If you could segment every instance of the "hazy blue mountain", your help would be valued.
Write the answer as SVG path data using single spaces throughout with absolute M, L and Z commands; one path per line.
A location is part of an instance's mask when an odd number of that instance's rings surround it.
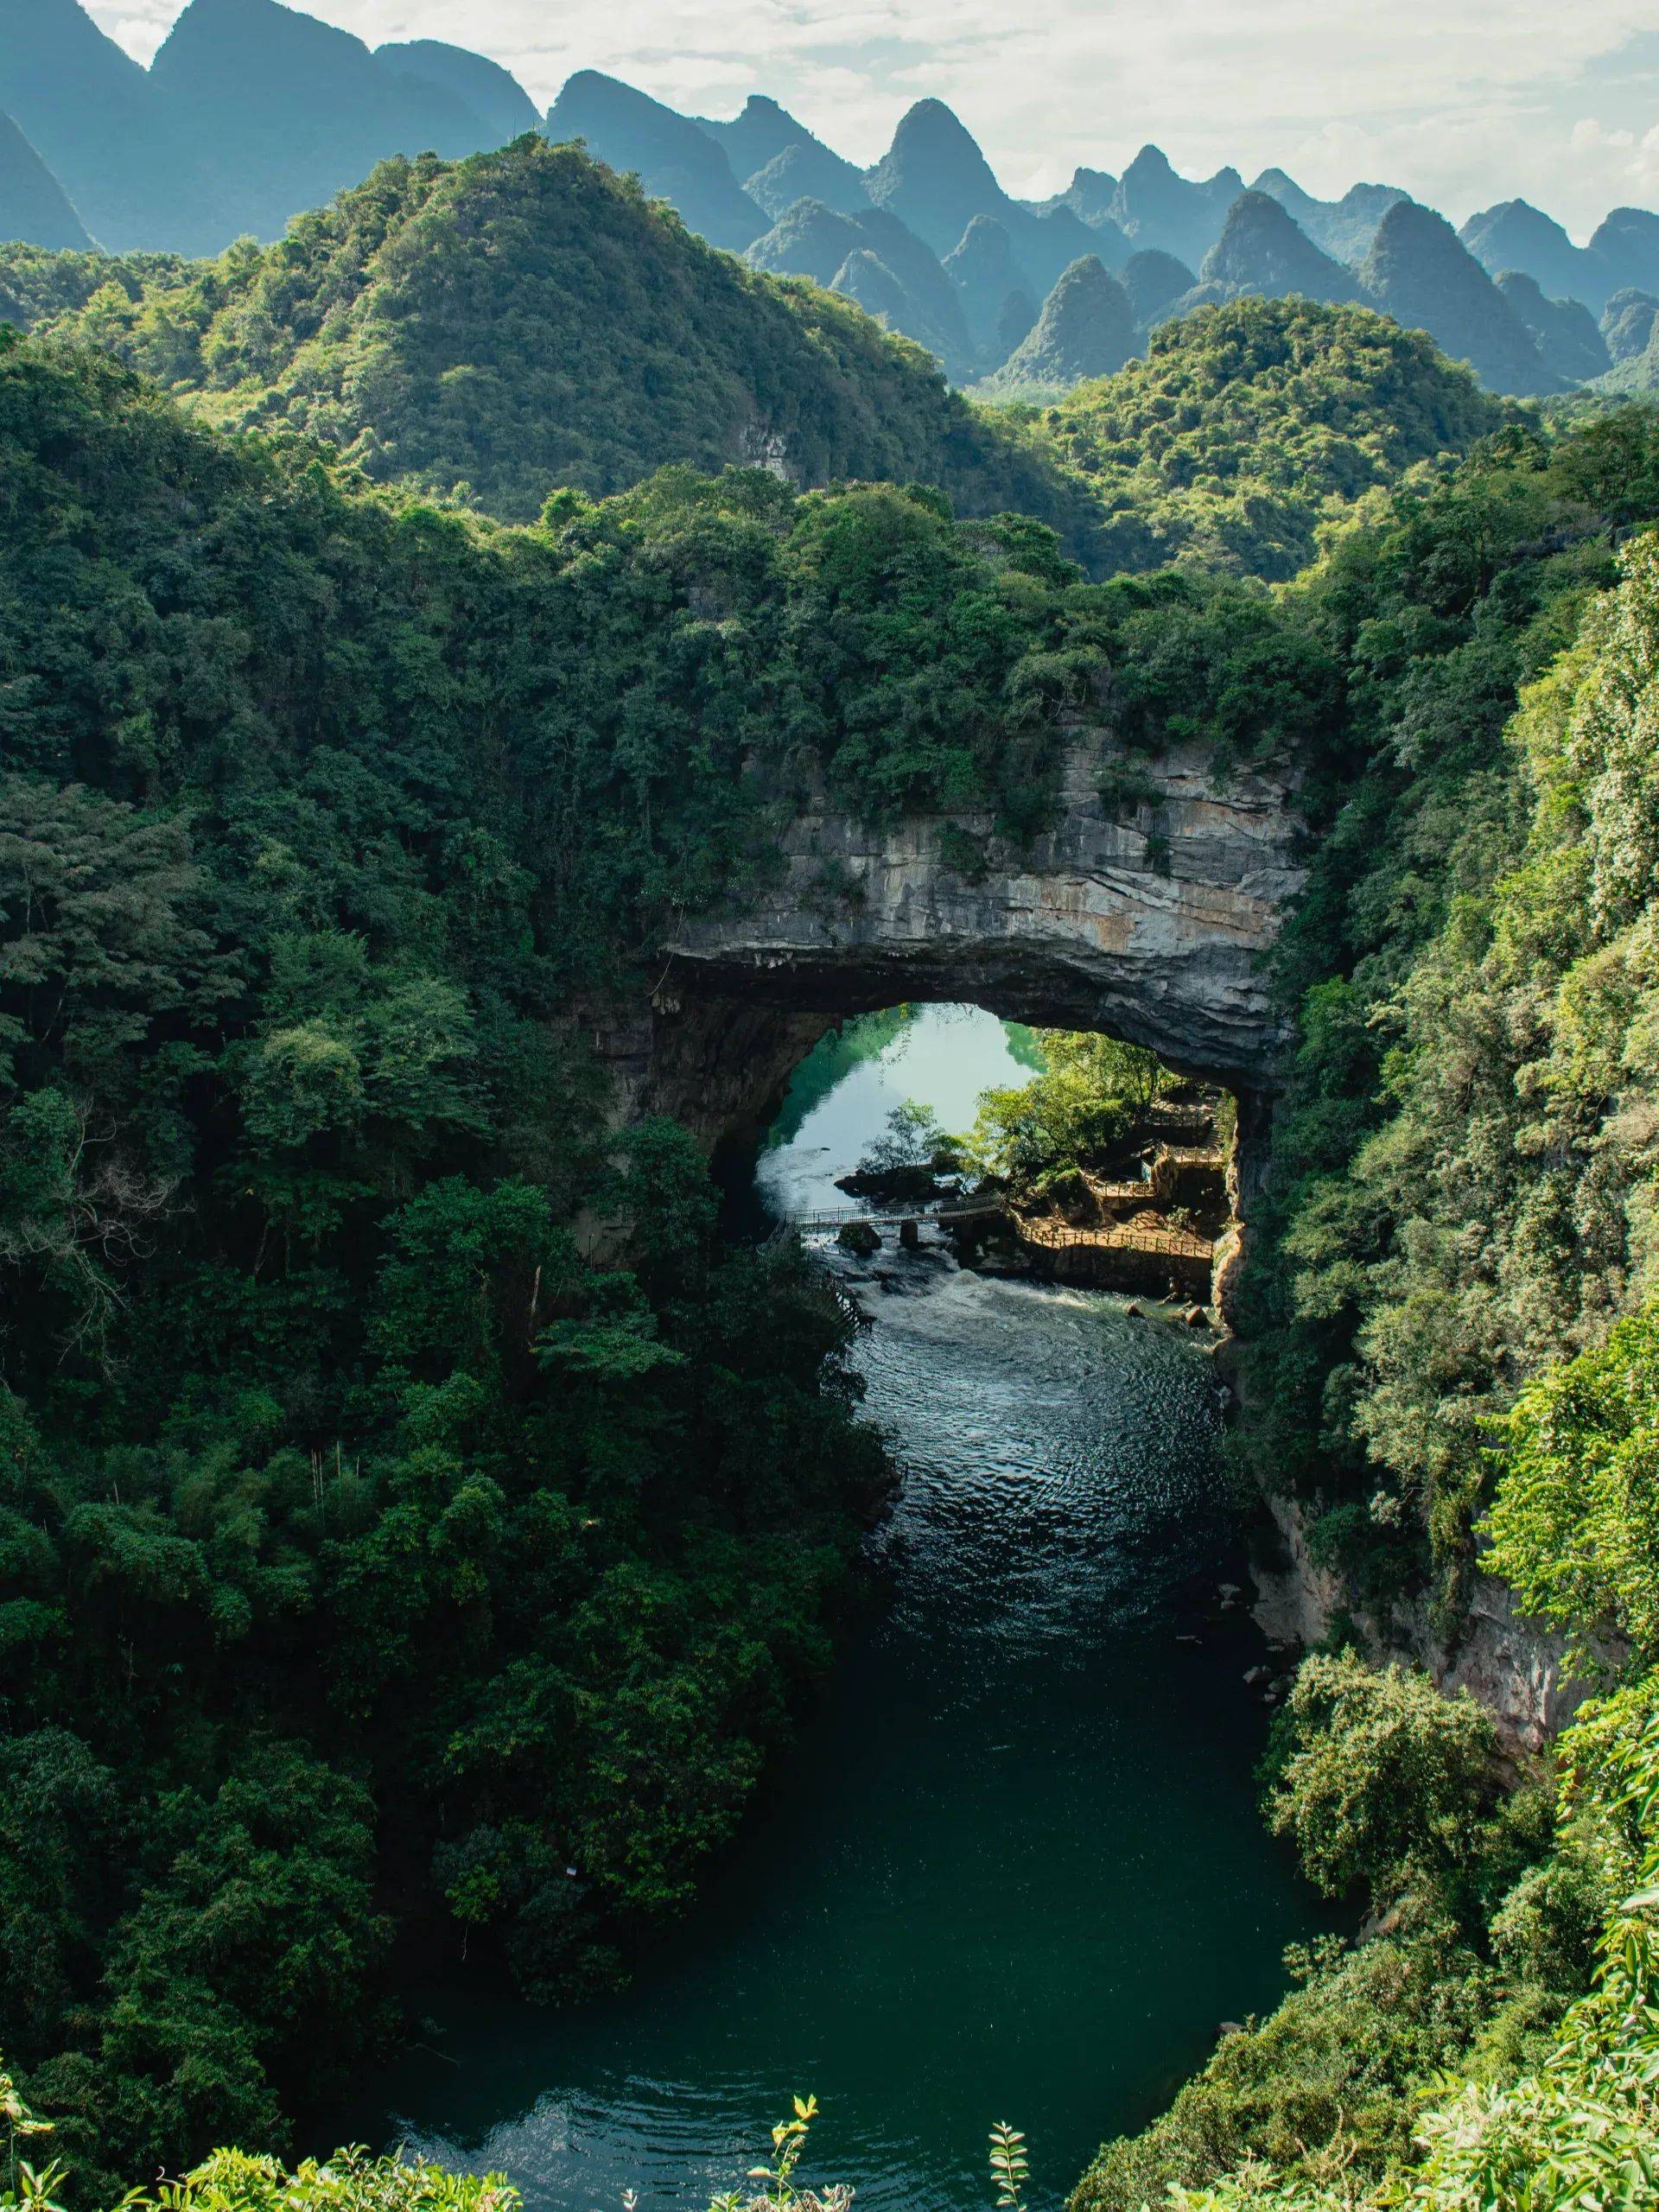
M 481 54 L 432 39 L 383 44 L 374 50 L 375 61 L 395 74 L 417 80 L 463 103 L 490 132 L 493 142 L 501 145 L 540 125 L 540 111 L 508 70 Z
M 620 172 L 637 172 L 649 194 L 671 200 L 689 226 L 715 245 L 739 252 L 768 228 L 768 218 L 739 186 L 723 147 L 700 124 L 615 79 L 586 69 L 569 79 L 546 118 L 546 134 L 556 143 L 582 139 L 591 154 Z
M 1546 368 L 1535 342 L 1522 320 L 1443 217 L 1414 202 L 1403 201 L 1389 209 L 1359 274 L 1373 304 L 1406 327 L 1426 330 L 1451 359 L 1467 361 L 1490 391 L 1515 394 L 1535 394 L 1562 389 L 1562 380 Z
M 1269 296 L 1300 296 L 1331 304 L 1357 298 L 1358 287 L 1352 270 L 1319 251 L 1277 199 L 1252 189 L 1240 194 L 1229 211 L 1220 236 L 1205 257 L 1198 281 L 1210 298 L 1232 298 L 1247 293 Z
M 1134 249 L 1111 213 L 1119 180 L 1107 172 L 1079 167 L 1066 191 L 1039 205 L 1033 212 L 1042 214 L 1071 214 L 1086 226 L 1091 236 L 1090 248 L 1113 273 L 1121 273 Z
M 1271 168 L 1256 178 L 1251 188 L 1276 200 L 1322 251 L 1337 260 L 1357 264 L 1369 251 L 1381 220 L 1390 207 L 1410 196 L 1399 188 L 1363 182 L 1351 187 L 1338 201 L 1322 200 L 1306 192 L 1281 168 Z
M 745 190 L 774 221 L 799 200 L 810 199 L 842 212 L 867 209 L 871 205 L 861 171 L 813 137 L 785 147 L 765 165 L 742 181 Z
M 93 23 L 75 0 L 0 0 L 0 111 L 10 116 L 71 200 L 86 228 L 111 251 L 166 245 L 192 198 L 193 163 L 171 138 L 143 70 Z
M 1493 277 L 1511 270 L 1534 278 L 1546 299 L 1573 298 L 1586 303 L 1599 316 L 1615 287 L 1609 280 L 1607 265 L 1600 255 L 1576 246 L 1560 224 L 1523 200 L 1514 199 L 1471 215 L 1458 232 L 1462 242 Z
M 1073 261 L 1092 256 L 1114 270 L 1128 257 L 1130 245 L 1114 224 L 1109 227 L 1086 223 L 1068 207 L 1058 207 L 1036 213 L 1020 207 L 1012 233 L 1016 251 L 1040 295 L 1048 291 Z
M 767 274 L 803 276 L 827 288 L 849 254 L 868 246 L 869 242 L 850 216 L 810 198 L 794 203 L 774 225 L 746 249 L 744 258 L 754 268 Z
M 761 168 L 790 147 L 821 143 L 777 101 L 766 95 L 750 95 L 739 116 L 729 119 L 695 118 L 699 127 L 717 142 L 726 154 L 734 176 L 741 181 Z
M 12 118 L 0 112 L 0 240 L 16 240 L 54 251 L 88 251 L 93 244 L 65 192 Z
M 1178 257 L 1156 248 L 1133 253 L 1119 275 L 1128 296 L 1138 327 L 1149 327 L 1175 302 L 1198 283 L 1196 273 Z
M 1643 353 L 1652 338 L 1656 320 L 1659 318 L 1659 295 L 1628 288 L 1616 292 L 1608 302 L 1599 326 L 1614 365 Z
M 698 118 L 699 126 L 722 147 L 734 175 L 771 219 L 776 220 L 800 199 L 810 198 L 837 210 L 863 209 L 871 205 L 861 170 L 829 147 L 773 99 L 753 94 L 736 118 L 725 121 Z
M 1611 368 L 1592 388 L 1613 397 L 1659 398 L 1659 321 L 1656 321 L 1645 348 L 1616 361 Z
M 1069 207 L 1034 213 L 1004 192 L 976 142 L 948 105 L 930 99 L 915 105 L 901 120 L 888 153 L 865 176 L 872 201 L 899 217 L 941 257 L 956 249 L 976 215 L 989 215 L 1007 230 L 1033 290 L 1040 296 L 1079 255 L 1099 251 L 1103 243 Z
M 1496 277 L 1497 288 L 1532 334 L 1545 365 L 1561 378 L 1586 382 L 1605 373 L 1612 365 L 1612 355 L 1592 314 L 1580 298 L 1548 298 L 1535 276 L 1524 271 L 1505 270 Z
M 850 259 L 863 291 L 851 296 L 880 296 L 883 321 L 937 353 L 955 378 L 971 373 L 976 354 L 961 299 L 935 254 L 889 210 L 871 208 L 843 214 L 817 201 L 798 202 L 747 249 L 745 258 L 766 274 L 804 276 L 830 289 L 846 289 L 840 276 Z M 855 260 L 861 253 L 880 261 L 883 274 L 879 279 Z
M 957 246 L 976 214 L 986 213 L 1004 221 L 1013 235 L 1022 211 L 1005 194 L 972 137 L 945 103 L 930 98 L 913 105 L 901 119 L 888 152 L 866 175 L 871 200 L 898 216 L 941 257 Z
M 1038 312 L 1027 277 L 1018 259 L 1006 226 L 995 219 L 982 214 L 974 218 L 957 248 L 944 258 L 944 270 L 958 292 L 971 341 L 979 358 L 993 367 L 1005 359 L 1034 325 Z
M 1066 190 L 1044 204 L 1047 208 L 1065 207 L 1092 226 L 1109 224 L 1115 230 L 1116 226 L 1111 210 L 1119 180 L 1110 173 L 1084 167 L 1077 167 Z
M 1033 327 L 1039 314 L 1039 304 L 1023 287 L 1009 294 L 1005 301 L 994 333 L 987 346 L 988 359 L 1005 360 L 1015 351 Z
M 1082 260 L 1120 277 L 1137 324 L 1247 291 L 1344 300 L 1360 282 L 1370 302 L 1433 334 L 1499 389 L 1554 389 L 1567 374 L 1595 377 L 1603 342 L 1616 365 L 1646 351 L 1646 296 L 1659 297 L 1659 213 L 1615 208 L 1584 249 L 1539 208 L 1511 199 L 1471 217 L 1460 237 L 1392 186 L 1359 183 L 1334 202 L 1311 196 L 1281 168 L 1264 170 L 1248 195 L 1230 167 L 1201 181 L 1179 175 L 1157 147 L 1145 146 L 1120 176 L 1080 166 L 1065 191 L 1038 204 L 1007 194 L 971 135 L 945 104 L 927 99 L 910 108 L 881 162 L 861 172 L 772 99 L 757 93 L 729 119 L 690 118 L 611 77 L 585 70 L 571 77 L 544 122 L 550 137 L 582 139 L 598 157 L 674 205 L 688 227 L 728 251 L 760 247 L 756 265 L 832 283 L 857 254 L 873 255 L 880 271 L 855 262 L 854 278 L 887 318 L 967 375 L 1020 331 L 1035 343 L 1035 308 Z M 270 238 L 395 153 L 464 154 L 505 143 L 534 125 L 534 107 L 509 73 L 475 52 L 434 40 L 395 41 L 378 49 L 278 0 L 189 0 L 148 74 L 93 23 L 80 0 L 0 0 L 0 107 L 18 126 L 0 168 L 14 226 L 116 250 L 215 255 L 241 232 Z M 1617 295 L 1623 303 L 1603 333 L 1593 323 Z
M 832 289 L 850 299 L 883 326 L 926 346 L 937 354 L 943 354 L 942 344 L 918 334 L 917 306 L 912 295 L 884 261 L 868 247 L 859 247 L 850 253 L 834 277 Z
M 1208 180 L 1192 181 L 1179 175 L 1156 146 L 1143 146 L 1121 178 L 1109 210 L 1116 223 L 1135 248 L 1160 248 L 1197 267 L 1220 235 L 1228 209 L 1244 187 L 1237 171 L 1227 167 Z
M 966 325 L 957 295 L 937 256 L 890 210 L 873 207 L 851 217 L 862 238 L 918 302 L 931 321 L 950 337 L 952 346 L 966 342 Z
M 179 251 L 208 256 L 245 232 L 267 240 L 281 235 L 291 218 L 355 184 L 387 155 L 431 150 L 454 158 L 490 144 L 492 130 L 460 97 L 418 76 L 400 74 L 379 64 L 362 40 L 271 0 L 190 0 L 156 56 L 149 80 L 176 141 L 188 146 L 205 176 L 205 194 L 166 243 Z
M 1022 391 L 1065 391 L 1080 381 L 1115 372 L 1136 349 L 1135 318 L 1128 292 L 1096 257 L 1086 257 L 1070 266 L 1045 302 L 1037 323 L 1004 365 L 980 387 L 989 394 L 1014 395 Z
M 1649 211 L 1625 207 L 1611 210 L 1589 240 L 1589 251 L 1597 256 L 1607 270 L 1610 292 L 1628 288 L 1659 291 L 1659 217 Z

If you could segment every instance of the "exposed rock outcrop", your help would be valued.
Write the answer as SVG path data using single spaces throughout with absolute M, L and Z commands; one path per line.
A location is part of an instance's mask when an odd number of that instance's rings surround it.
M 1249 1092 L 1274 1087 L 1287 1033 L 1260 963 L 1301 880 L 1289 784 L 1246 773 L 1217 790 L 1199 749 L 1173 751 L 1153 766 L 1149 798 L 1131 822 L 1117 819 L 1096 791 L 1097 762 L 1081 745 L 1066 761 L 1056 825 L 1023 848 L 999 837 L 988 817 L 913 816 L 883 824 L 863 823 L 823 802 L 805 810 L 781 832 L 782 871 L 774 888 L 741 913 L 689 918 L 665 950 L 666 988 L 683 1002 L 701 995 L 838 1016 L 914 1000 L 966 1001 L 1039 1026 L 1103 1029 L 1154 1048 L 1172 1065 Z
M 1567 1724 L 1594 1687 L 1573 1675 L 1560 1635 L 1518 1612 L 1508 1587 L 1492 1575 L 1476 1573 L 1456 1637 L 1449 1640 L 1434 1630 L 1424 1602 L 1400 1610 L 1384 1620 L 1357 1606 L 1337 1572 L 1313 1560 L 1307 1544 L 1308 1516 L 1295 1500 L 1270 1497 L 1266 1501 L 1282 1547 L 1279 1561 L 1256 1567 L 1256 1618 L 1274 1641 L 1311 1647 L 1324 1642 L 1338 1617 L 1351 1624 L 1373 1662 L 1422 1665 L 1448 1695 L 1466 1689 L 1493 1713 L 1503 1745 L 1512 1754 L 1535 1754 Z

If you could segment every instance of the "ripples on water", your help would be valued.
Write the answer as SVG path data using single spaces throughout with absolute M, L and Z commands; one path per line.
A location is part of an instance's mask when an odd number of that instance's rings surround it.
M 1214 1449 L 1220 1433 L 1214 1398 L 1192 1348 L 1169 1325 L 1128 1319 L 1120 1300 L 941 1269 L 931 1256 L 882 1270 L 902 1291 L 863 1298 L 877 1321 L 856 1353 L 872 1414 L 890 1434 L 906 1480 L 880 1545 L 899 1557 L 890 1634 L 922 1639 L 942 1629 L 970 1641 L 1064 1637 L 1073 1659 L 1083 1664 L 1101 1638 L 1168 1600 L 1170 1578 L 1194 1565 L 1192 1539 L 1216 1529 Z
M 985 2134 L 1003 2116 L 1030 2133 L 1039 2202 L 1067 2188 L 1103 2136 L 1143 2122 L 1211 2046 L 1217 2022 L 1277 1999 L 1282 1947 L 1317 1925 L 1311 1902 L 1259 1823 L 1251 1776 L 1265 1716 L 1241 1675 L 1260 1654 L 1238 1612 L 1214 1617 L 1194 1644 L 1193 1588 L 1212 1599 L 1225 1550 L 1215 1398 L 1205 1354 L 1169 1319 L 1131 1320 L 1119 1300 L 960 1274 L 941 1252 L 906 1259 L 887 1249 L 872 1268 L 826 1251 L 874 1318 L 855 1357 L 906 1477 L 894 1512 L 872 1541 L 886 1600 L 844 1650 L 774 1789 L 691 1919 L 657 1948 L 628 1992 L 569 2014 L 540 2013 L 493 1993 L 446 1992 L 427 2000 L 442 2024 L 439 2049 L 411 2053 L 378 2096 L 368 2133 L 396 2132 L 445 2162 L 506 2169 L 537 2212 L 617 2207 L 624 2189 L 689 2209 L 738 2183 L 796 2089 L 821 2099 L 810 2169 L 856 2184 L 859 2212 L 926 2212 L 986 2204 Z

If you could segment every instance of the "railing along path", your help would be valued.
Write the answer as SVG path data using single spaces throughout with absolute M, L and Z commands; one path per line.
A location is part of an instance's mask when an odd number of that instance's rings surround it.
M 832 1230 L 856 1222 L 877 1230 L 902 1228 L 905 1224 L 948 1224 L 998 1217 L 1008 1218 L 1024 1242 L 1047 1249 L 1096 1249 L 1131 1250 L 1205 1261 L 1213 1258 L 1213 1241 L 1186 1231 L 1137 1228 L 1132 1224 L 1081 1229 L 1067 1224 L 1027 1219 L 998 1205 L 983 1204 L 932 1211 L 918 1209 L 906 1213 L 872 1214 L 855 1208 L 830 1210 L 792 1217 L 780 1223 L 775 1235 Z M 1143 1186 L 1129 1185 L 1128 1189 L 1139 1194 Z

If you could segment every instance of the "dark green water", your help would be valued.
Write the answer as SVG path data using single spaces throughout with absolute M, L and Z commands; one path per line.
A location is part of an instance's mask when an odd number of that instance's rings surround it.
M 1039 2202 L 1064 2193 L 1102 2136 L 1143 2122 L 1206 2053 L 1219 2022 L 1272 2004 L 1283 1988 L 1282 1947 L 1320 1925 L 1316 1905 L 1258 1821 L 1250 1773 L 1266 1733 L 1263 1707 L 1241 1678 L 1262 1652 L 1242 1611 L 1213 1602 L 1229 1561 L 1217 1461 L 1218 1421 L 1205 1356 L 1172 1323 L 1128 1319 L 1121 1300 L 963 1274 L 938 1251 L 905 1261 L 892 1252 L 849 1278 L 875 1319 L 859 1351 L 870 1414 L 888 1430 L 906 1476 L 898 1510 L 874 1541 L 885 1602 L 852 1637 L 773 1790 L 696 1913 L 620 1997 L 571 2014 L 541 2014 L 496 1994 L 442 1999 L 440 2044 L 410 2055 L 378 2094 L 372 2133 L 403 2138 L 448 2162 L 505 2169 L 538 2212 L 616 2206 L 624 2190 L 690 2209 L 737 2183 L 796 2089 L 821 2100 L 808 2171 L 855 2183 L 861 2209 L 985 2205 L 984 2152 L 989 2123 L 1005 2116 L 1029 2133 Z M 896 1096 L 925 1099 L 948 1122 L 947 1074 L 962 1065 L 964 1027 L 928 1014 L 860 1116 L 835 1105 L 893 1040 L 824 1081 L 804 1069 L 812 1103 L 762 1166 L 772 1193 L 820 1174 L 820 1142 L 861 1149 Z M 1001 1027 L 977 1016 L 982 1081 L 1008 1082 Z

